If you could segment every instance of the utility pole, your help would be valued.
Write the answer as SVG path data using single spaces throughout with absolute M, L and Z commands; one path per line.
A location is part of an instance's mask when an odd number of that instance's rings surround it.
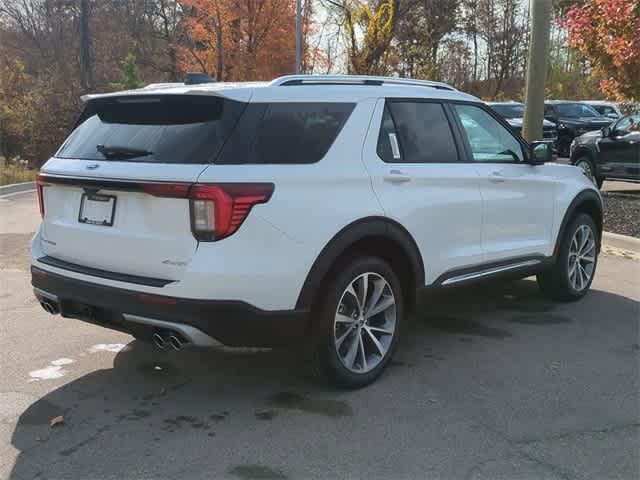
M 302 30 L 301 17 L 302 13 L 301 2 L 303 0 L 296 0 L 296 18 L 295 27 L 296 43 L 295 60 L 296 64 L 295 68 L 296 74 L 301 74 L 301 61 L 302 39 Z
M 91 48 L 91 40 L 89 19 L 90 13 L 90 9 L 89 0 L 80 0 L 80 23 L 79 27 L 80 31 L 80 61 L 82 85 L 85 92 L 94 90 L 95 86 L 93 72 L 93 62 Z
M 531 0 L 531 29 L 526 77 L 525 96 L 525 107 L 523 131 L 523 137 L 529 142 L 543 139 L 544 100 L 546 83 L 549 49 L 549 41 L 552 5 L 552 0 Z

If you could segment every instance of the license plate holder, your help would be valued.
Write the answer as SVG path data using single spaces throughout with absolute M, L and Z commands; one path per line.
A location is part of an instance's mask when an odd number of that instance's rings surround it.
M 113 226 L 117 197 L 112 195 L 106 195 L 94 193 L 83 193 L 81 199 L 78 221 L 82 223 L 108 227 Z

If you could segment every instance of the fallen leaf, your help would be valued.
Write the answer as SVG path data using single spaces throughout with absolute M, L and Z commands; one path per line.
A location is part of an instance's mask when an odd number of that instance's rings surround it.
M 64 417 L 62 416 L 56 416 L 50 420 L 50 426 L 53 427 L 56 425 L 64 423 Z

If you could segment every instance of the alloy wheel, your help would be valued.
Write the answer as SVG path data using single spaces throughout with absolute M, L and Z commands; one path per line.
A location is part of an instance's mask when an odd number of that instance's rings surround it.
M 592 168 L 589 162 L 584 160 L 578 162 L 576 166 L 577 166 L 582 169 L 583 173 L 595 184 L 595 179 Z
M 336 351 L 343 366 L 353 373 L 366 373 L 374 369 L 387 355 L 391 346 L 396 330 L 396 302 L 394 294 L 388 281 L 378 273 L 368 272 L 360 275 L 350 282 L 342 294 L 336 311 L 334 323 L 334 338 Z
M 569 247 L 568 264 L 568 276 L 571 286 L 578 292 L 584 290 L 589 284 L 594 272 L 596 259 L 596 243 L 594 234 L 591 228 L 587 225 L 580 225 L 574 234 Z

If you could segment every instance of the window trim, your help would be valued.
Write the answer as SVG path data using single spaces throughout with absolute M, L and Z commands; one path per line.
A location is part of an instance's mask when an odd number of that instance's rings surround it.
M 444 99 L 428 98 L 398 97 L 383 97 L 384 103 L 378 129 L 378 134 L 376 137 L 376 154 L 379 160 L 386 164 L 391 165 L 399 164 L 406 165 L 426 165 L 449 164 L 455 164 L 464 163 L 465 153 L 461 146 L 459 135 L 456 129 L 455 123 L 447 107 L 448 100 Z M 404 161 L 404 148 L 401 140 L 397 133 L 397 124 L 392 109 L 387 106 L 392 103 L 432 103 L 439 104 L 442 109 L 449 126 L 456 152 L 457 159 L 453 160 L 434 162 L 410 162 Z M 388 111 L 394 126 L 400 150 L 401 161 L 395 162 L 389 162 L 380 157 L 378 150 L 378 144 L 384 121 L 385 110 Z
M 529 158 L 529 144 L 517 134 L 513 130 L 506 120 L 500 116 L 485 104 L 471 101 L 457 100 L 447 100 L 448 106 L 455 121 L 466 155 L 466 159 L 463 163 L 480 164 L 492 164 L 507 165 L 511 164 L 520 165 L 524 165 L 528 164 Z M 513 160 L 509 161 L 493 161 L 489 160 L 483 161 L 474 160 L 472 149 L 458 114 L 455 110 L 455 105 L 468 105 L 477 107 L 486 112 L 509 132 L 522 148 L 523 160 L 517 161 Z

